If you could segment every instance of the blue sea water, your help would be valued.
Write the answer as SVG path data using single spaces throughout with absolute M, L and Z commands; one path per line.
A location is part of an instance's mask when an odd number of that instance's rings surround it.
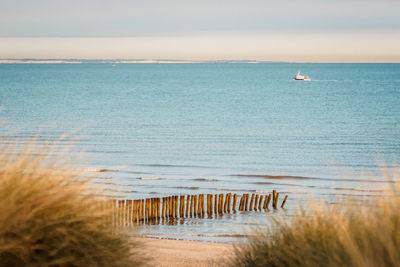
M 266 192 L 276 189 L 290 196 L 289 207 L 302 203 L 312 195 L 317 198 L 328 198 L 339 195 L 360 195 L 365 196 L 384 193 L 387 180 L 381 177 L 382 162 L 390 166 L 398 161 L 400 154 L 400 64 L 298 64 L 290 63 L 222 64 L 203 64 L 65 64 L 0 64 L 0 117 L 3 121 L 1 133 L 13 133 L 2 138 L 2 142 L 24 142 L 37 135 L 42 142 L 57 140 L 65 131 L 72 134 L 61 144 L 72 145 L 81 152 L 87 169 L 108 171 L 96 173 L 107 181 L 108 193 L 129 198 L 158 197 L 174 194 Z M 212 236 L 230 234 L 238 230 L 227 230 L 224 219 L 217 223 L 205 220 L 198 226 L 198 222 L 186 223 L 186 228 L 167 228 L 171 235 L 191 237 L 194 232 Z M 307 82 L 292 81 L 292 78 L 300 69 L 313 80 Z M 167 226 L 152 226 L 151 232 L 161 235 Z M 244 218 L 238 214 L 229 219 L 240 225 Z

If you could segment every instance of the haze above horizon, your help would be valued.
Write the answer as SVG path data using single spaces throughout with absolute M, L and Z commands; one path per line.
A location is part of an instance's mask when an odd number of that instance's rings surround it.
M 0 59 L 13 58 L 63 59 L 68 58 L 101 59 L 122 59 L 141 58 L 145 59 L 206 60 L 246 60 L 269 61 L 314 62 L 400 62 L 400 17 L 398 13 L 400 1 L 394 0 L 340 0 L 336 1 L 298 0 L 267 1 L 255 0 L 248 1 L 228 0 L 213 1 L 173 0 L 168 1 L 154 0 L 143 1 L 131 0 L 90 0 L 80 1 L 22 0 L 18 1 L 4 0 L 0 2 Z

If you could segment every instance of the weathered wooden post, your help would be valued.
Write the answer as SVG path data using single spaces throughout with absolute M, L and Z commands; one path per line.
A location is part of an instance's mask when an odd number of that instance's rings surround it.
M 173 209 L 174 211 L 173 206 L 173 198 L 174 197 L 170 196 L 168 197 L 169 201 L 169 204 L 168 202 L 169 208 L 169 217 L 173 217 Z
M 284 206 L 288 198 L 288 195 L 286 195 L 282 203 L 281 208 L 284 208 Z
M 249 211 L 252 211 L 253 207 L 254 200 L 255 194 L 252 194 L 250 204 Z
M 144 221 L 147 221 L 148 217 L 149 213 L 148 215 L 148 199 L 145 199 L 145 216 Z
M 162 218 L 165 218 L 166 216 L 166 204 L 165 197 L 163 197 L 162 200 Z
M 198 195 L 197 209 L 197 213 L 200 217 L 201 213 L 201 194 Z
M 269 204 L 272 198 L 272 195 L 270 194 L 268 194 L 268 198 L 267 196 L 264 204 L 264 209 L 269 209 Z
M 133 204 L 132 217 L 132 224 L 136 224 L 137 220 L 137 200 L 133 200 Z
M 180 197 L 180 217 L 182 218 L 186 217 L 184 216 L 185 208 L 185 196 L 183 195 L 181 196 Z
M 228 194 L 226 194 L 225 197 L 225 201 L 223 203 L 223 212 L 226 213 L 227 211 L 227 206 L 228 198 Z
M 258 202 L 259 196 L 260 195 L 256 194 L 255 199 L 254 206 L 254 210 L 257 211 Z
M 210 196 L 212 197 L 212 195 L 208 194 L 207 195 L 207 211 L 208 215 L 212 214 L 212 198 L 210 198 Z
M 133 218 L 132 214 L 133 210 L 133 205 L 132 200 L 127 200 L 127 225 L 131 225 L 133 222 Z
M 261 195 L 260 194 L 260 198 L 258 206 L 258 210 L 261 211 L 262 210 L 262 206 L 263 198 L 265 196 Z
M 231 198 L 232 194 L 230 193 L 227 194 L 228 199 L 227 210 L 228 214 L 230 212 Z
M 193 208 L 194 200 L 194 195 L 191 195 L 190 206 L 190 217 L 194 216 L 193 215 L 193 210 L 194 206 Z
M 239 207 L 239 211 L 242 211 L 244 207 L 245 195 L 246 194 L 243 194 L 240 200 Z
M 276 195 L 276 190 L 273 190 L 272 195 L 272 206 L 274 206 Z
M 248 194 L 246 194 L 246 196 L 244 204 L 244 210 L 247 211 L 247 207 L 250 205 L 248 205 L 249 203 L 249 199 L 250 195 Z
M 219 195 L 215 194 L 214 205 L 214 213 L 217 214 L 218 212 L 218 196 Z
M 178 212 L 178 196 L 174 196 L 174 203 L 175 213 L 175 217 L 177 218 L 179 217 Z
M 236 212 L 236 206 L 237 198 L 237 194 L 235 193 L 233 197 L 233 204 L 232 208 L 233 212 Z
M 276 193 L 276 197 L 274 203 L 273 204 L 273 208 L 276 209 L 277 207 L 278 200 L 279 198 L 279 194 L 281 193 Z
M 194 214 L 193 212 L 195 218 L 197 214 L 197 197 L 198 199 L 197 195 L 194 195 L 194 204 L 193 202 L 194 208 Z
M 200 194 L 199 197 L 198 209 L 198 213 L 201 217 L 203 214 L 203 194 Z
M 188 218 L 189 217 L 189 213 L 190 201 L 190 195 L 187 195 L 187 199 L 186 210 L 186 217 Z
M 224 194 L 220 194 L 219 197 L 219 213 L 223 213 L 223 206 Z

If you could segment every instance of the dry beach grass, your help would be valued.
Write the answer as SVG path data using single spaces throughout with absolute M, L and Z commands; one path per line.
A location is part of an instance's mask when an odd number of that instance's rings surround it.
M 137 266 L 143 262 L 143 258 L 134 250 L 139 246 L 137 242 L 118 232 L 107 224 L 104 219 L 108 211 L 99 209 L 99 199 L 96 188 L 90 183 L 90 179 L 83 176 L 68 166 L 68 154 L 54 155 L 53 146 L 40 147 L 34 144 L 23 148 L 4 146 L 0 147 L 0 266 Z
M 295 215 L 292 219 L 278 219 L 273 222 L 273 226 L 267 230 L 257 230 L 257 234 L 249 240 L 248 245 L 236 247 L 235 256 L 227 265 L 240 266 L 358 266 L 368 267 L 381 266 L 400 266 L 400 201 L 398 189 L 391 188 L 391 197 L 385 198 L 381 197 L 359 202 L 357 206 L 348 199 L 334 205 L 330 205 L 322 203 L 311 203 L 309 208 L 299 208 Z M 385 172 L 387 177 L 392 181 L 398 181 L 400 176 L 398 171 Z

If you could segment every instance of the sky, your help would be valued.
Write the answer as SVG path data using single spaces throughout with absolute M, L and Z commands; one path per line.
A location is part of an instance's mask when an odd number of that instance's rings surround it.
M 242 60 L 318 62 L 400 62 L 400 0 L 245 0 L 143 0 L 0 0 L 0 58 L 30 58 L 141 59 L 218 60 Z

